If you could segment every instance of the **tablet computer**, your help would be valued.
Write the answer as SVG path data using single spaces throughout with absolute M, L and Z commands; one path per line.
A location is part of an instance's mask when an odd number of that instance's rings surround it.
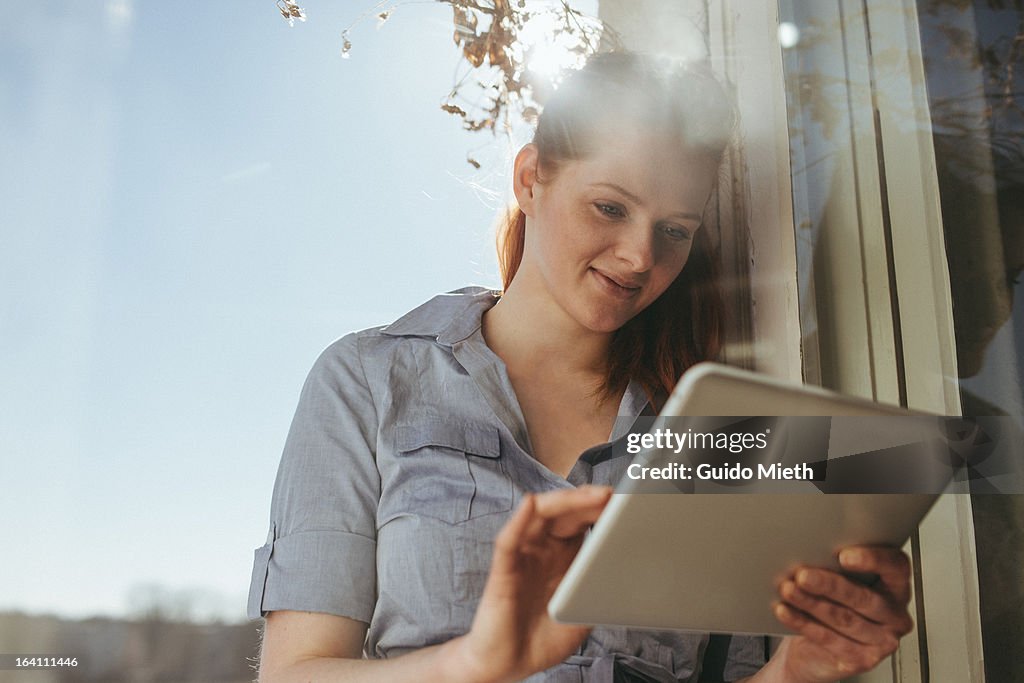
M 561 622 L 751 634 L 786 634 L 786 628 L 772 615 L 778 585 L 797 564 L 839 569 L 837 554 L 842 547 L 861 544 L 900 547 L 911 536 L 951 476 L 949 467 L 925 465 L 919 493 L 829 493 L 825 482 L 834 477 L 796 477 L 771 482 L 771 488 L 749 488 L 753 493 L 722 493 L 737 482 L 722 477 L 678 479 L 626 476 L 589 534 L 548 605 L 550 616 Z M 690 369 L 678 384 L 649 433 L 676 423 L 676 431 L 721 432 L 740 422 L 728 416 L 846 416 L 860 419 L 817 418 L 818 422 L 790 422 L 789 451 L 811 453 L 810 460 L 844 474 L 835 464 L 855 460 L 850 454 L 873 453 L 884 459 L 896 452 L 925 458 L 911 461 L 916 468 L 923 462 L 942 463 L 932 450 L 940 448 L 941 435 L 922 433 L 937 426 L 935 418 L 908 420 L 909 411 L 810 387 L 788 384 L 759 374 L 704 362 Z M 629 466 L 633 475 L 646 468 L 668 474 L 679 471 L 680 450 L 671 442 L 643 449 Z M 770 468 L 789 456 L 771 448 L 781 440 L 772 434 L 758 456 L 758 467 Z M 721 476 L 747 462 L 737 453 L 728 467 L 716 470 Z M 684 415 L 692 420 L 686 428 L 671 420 Z

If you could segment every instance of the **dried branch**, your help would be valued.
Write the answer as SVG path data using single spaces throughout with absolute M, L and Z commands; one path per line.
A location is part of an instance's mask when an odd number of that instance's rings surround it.
M 553 85 L 530 71 L 529 64 L 534 47 L 526 44 L 522 37 L 529 23 L 543 16 L 558 27 L 553 33 L 563 51 L 579 64 L 600 49 L 617 49 L 621 44 L 617 34 L 601 21 L 585 15 L 563 0 L 547 8 L 528 7 L 523 0 L 463 0 L 433 0 L 452 7 L 453 40 L 468 68 L 456 81 L 441 105 L 442 110 L 460 118 L 465 128 L 470 131 L 489 130 L 493 133 L 510 130 L 510 111 L 514 110 L 527 122 L 534 123 L 545 91 Z M 349 59 L 352 48 L 350 33 L 355 26 L 371 16 L 376 16 L 379 27 L 390 18 L 395 9 L 417 0 L 381 0 L 365 11 L 348 27 L 343 30 L 341 56 Z M 289 22 L 306 19 L 303 10 L 292 0 L 277 0 L 278 9 Z M 470 88 L 472 96 L 466 93 L 466 85 L 474 83 L 480 88 Z
M 294 20 L 297 19 L 304 22 L 306 19 L 304 10 L 298 6 L 294 0 L 277 0 L 276 5 L 283 17 L 288 21 L 290 26 L 294 26 Z

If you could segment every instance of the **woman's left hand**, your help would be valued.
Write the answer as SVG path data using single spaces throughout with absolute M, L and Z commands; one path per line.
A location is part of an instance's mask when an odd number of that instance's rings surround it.
M 800 567 L 778 588 L 782 601 L 776 605 L 775 613 L 779 621 L 800 635 L 786 638 L 768 668 L 781 675 L 779 680 L 813 683 L 833 681 L 872 669 L 897 649 L 899 639 L 913 630 L 913 621 L 907 610 L 911 594 L 909 560 L 903 552 L 893 548 L 860 546 L 843 549 L 839 557 L 840 563 L 847 571 L 879 575 L 878 580 L 870 587 L 832 571 L 818 568 Z

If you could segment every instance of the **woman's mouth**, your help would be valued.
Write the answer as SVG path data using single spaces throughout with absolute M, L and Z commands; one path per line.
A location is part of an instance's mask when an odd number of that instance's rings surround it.
M 602 290 L 615 297 L 621 299 L 629 299 L 635 297 L 641 290 L 642 286 L 631 281 L 621 279 L 603 272 L 594 268 L 590 268 Z

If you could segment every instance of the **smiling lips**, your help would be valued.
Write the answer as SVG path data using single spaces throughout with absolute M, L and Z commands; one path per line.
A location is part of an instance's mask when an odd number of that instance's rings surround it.
M 641 291 L 642 285 L 634 281 L 607 274 L 597 269 L 591 268 L 597 281 L 603 290 L 613 296 L 620 299 L 629 299 L 635 296 Z

